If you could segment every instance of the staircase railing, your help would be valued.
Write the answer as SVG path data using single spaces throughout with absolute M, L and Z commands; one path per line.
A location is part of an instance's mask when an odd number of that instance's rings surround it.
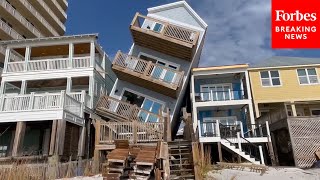
M 242 144 L 239 147 L 240 151 L 242 151 L 246 153 L 248 155 L 253 158 L 255 158 L 256 161 L 260 161 L 261 164 L 264 164 L 264 160 L 263 153 L 261 153 L 261 146 L 255 145 L 257 144 L 252 143 L 247 139 L 243 137 L 239 134 L 238 134 L 240 143 L 239 141 L 238 143 Z M 246 141 L 244 142 L 246 143 L 241 143 L 242 140 Z
M 237 143 L 234 143 L 238 141 L 237 134 L 237 133 L 241 132 L 241 126 L 239 125 L 225 125 L 221 123 L 219 123 L 220 132 L 220 136 L 221 138 L 226 140 L 231 144 L 236 146 L 237 148 Z

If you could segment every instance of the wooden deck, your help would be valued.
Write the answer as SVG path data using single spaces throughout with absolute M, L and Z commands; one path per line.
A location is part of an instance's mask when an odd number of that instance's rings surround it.
M 196 49 L 199 37 L 199 32 L 195 31 L 171 24 L 167 22 L 145 16 L 143 16 L 138 13 L 137 12 L 130 26 L 131 33 L 135 44 L 145 47 L 176 57 L 189 61 L 192 61 L 192 58 Z M 154 22 L 163 25 L 159 32 L 154 31 L 149 28 L 142 27 L 142 23 L 147 22 L 145 21 Z
M 143 60 L 136 57 L 130 56 L 118 51 L 113 62 L 112 69 L 117 75 L 119 79 L 130 82 L 131 83 L 151 90 L 165 95 L 173 98 L 177 98 L 184 76 L 184 72 L 171 69 L 154 63 L 150 61 Z

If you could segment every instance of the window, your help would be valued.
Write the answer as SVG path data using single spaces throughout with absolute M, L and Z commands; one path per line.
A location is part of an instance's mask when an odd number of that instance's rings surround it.
M 153 29 L 153 31 L 157 32 L 161 32 L 162 28 L 162 24 L 158 23 L 155 23 Z
M 314 116 L 320 116 L 320 109 L 311 109 L 310 112 L 311 110 L 311 115 Z
M 202 101 L 219 101 L 232 100 L 233 98 L 232 89 L 232 85 L 230 84 L 212 84 L 210 85 L 205 85 L 201 86 L 201 97 Z
M 277 71 L 264 71 L 260 72 L 260 74 L 262 86 L 266 87 L 269 86 L 279 86 L 281 85 L 279 71 L 275 70 Z
M 319 81 L 318 80 L 317 73 L 315 68 L 310 68 L 306 69 L 297 69 L 298 77 L 300 85 L 301 84 L 318 84 Z

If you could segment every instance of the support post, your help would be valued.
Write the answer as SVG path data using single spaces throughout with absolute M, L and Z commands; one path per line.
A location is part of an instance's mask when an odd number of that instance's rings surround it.
M 241 136 L 244 137 L 243 123 L 240 121 L 240 126 Z
M 269 155 L 270 155 L 272 166 L 276 166 L 277 165 L 277 161 L 275 155 L 272 142 L 270 130 L 268 121 L 266 121 L 267 138 L 268 142 L 267 144 L 268 144 Z
M 239 150 L 242 151 L 241 143 L 240 132 L 237 132 L 237 136 L 238 146 Z
M 55 144 L 56 135 L 57 127 L 57 121 L 59 120 L 53 120 L 52 123 L 51 133 L 50 140 L 50 144 L 49 155 L 53 155 L 54 154 Z
M 45 129 L 44 131 L 43 142 L 42 147 L 43 151 L 43 155 L 46 156 L 49 154 L 50 138 L 50 129 Z
M 199 119 L 198 122 L 198 128 L 199 138 L 202 137 L 202 129 L 201 124 Z
M 221 137 L 220 130 L 219 120 L 216 120 L 216 133 L 217 137 Z
M 28 69 L 28 65 L 30 58 L 31 50 L 30 46 L 27 46 L 26 49 L 25 54 L 25 58 L 24 71 L 26 72 Z
M 263 149 L 262 151 L 262 147 L 260 144 L 259 149 L 260 154 L 261 164 L 265 165 L 263 164 L 265 164 L 264 160 Z
M 78 144 L 78 157 L 82 157 L 84 156 L 85 142 L 86 130 L 85 125 L 81 127 L 80 128 L 80 136 Z
M 74 44 L 73 43 L 69 43 L 69 61 L 68 68 L 73 68 L 73 62 L 74 48 Z
M 95 129 L 95 141 L 94 154 L 93 161 L 94 159 L 93 166 L 93 171 L 94 173 L 98 173 L 99 171 L 100 153 L 100 152 L 97 148 L 98 144 L 99 146 L 100 138 L 100 130 L 101 124 L 100 120 L 97 120 L 96 118 Z
M 26 82 L 27 81 L 23 80 L 22 79 L 21 84 L 20 94 L 25 94 L 26 92 L 26 85 L 27 87 Z
M 55 148 L 55 152 L 54 154 L 59 156 L 62 155 L 63 155 L 64 146 L 65 138 L 66 125 L 66 121 L 64 120 L 58 120 L 57 126 L 56 139 Z
M 70 77 L 67 78 L 67 83 L 66 92 L 69 93 L 71 92 L 72 88 L 72 78 Z
M 223 158 L 222 151 L 221 142 L 218 142 L 218 146 L 219 160 L 221 162 L 223 162 Z
M 200 145 L 201 149 L 201 162 L 204 162 L 204 145 L 201 141 Z
M 4 73 L 8 72 L 8 64 L 10 60 L 10 56 L 11 50 L 8 48 L 7 47 L 5 54 L 5 59 L 3 71 Z
M 90 41 L 90 67 L 93 67 L 94 69 L 95 65 L 95 44 L 93 40 L 91 43 Z
M 16 123 L 16 129 L 15 134 L 13 147 L 12 154 L 13 157 L 16 157 L 21 155 L 21 149 L 23 145 L 23 143 L 25 132 L 26 126 L 26 122 L 20 121 Z
M 293 103 L 295 102 L 291 102 L 292 115 L 295 117 L 297 117 L 297 113 L 295 104 Z

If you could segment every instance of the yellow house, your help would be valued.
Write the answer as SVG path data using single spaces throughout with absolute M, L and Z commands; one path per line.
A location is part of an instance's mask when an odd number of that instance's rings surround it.
M 274 57 L 264 61 L 266 63 L 253 66 L 249 69 L 249 74 L 256 116 L 258 117 L 271 111 L 271 110 L 286 107 L 289 116 L 315 116 L 320 115 L 320 58 L 307 58 L 285 57 Z
M 314 154 L 316 151 L 320 151 L 320 62 L 320 58 L 307 58 L 285 57 L 274 57 L 264 61 L 264 63 L 253 66 L 248 70 L 249 72 L 252 96 L 256 117 L 256 123 L 269 122 L 273 147 L 277 164 L 287 166 L 310 167 L 316 160 Z

